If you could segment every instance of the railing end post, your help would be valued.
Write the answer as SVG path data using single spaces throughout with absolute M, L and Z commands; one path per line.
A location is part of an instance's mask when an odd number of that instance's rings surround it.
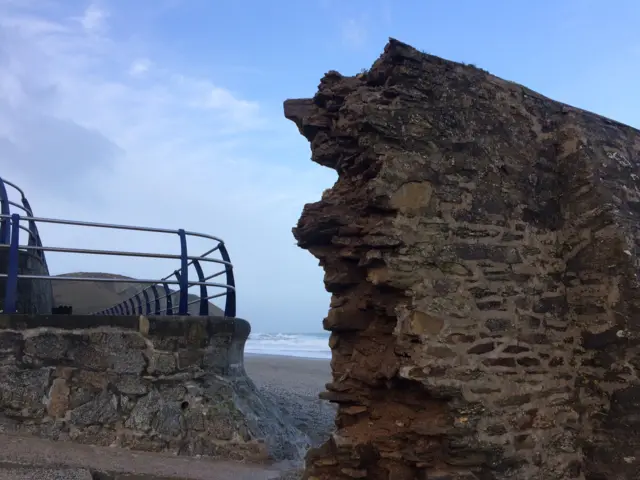
M 226 281 L 227 286 L 232 287 L 230 290 L 228 287 L 225 304 L 225 312 L 224 310 L 225 317 L 229 317 L 233 318 L 236 317 L 236 296 L 234 272 L 231 263 L 229 254 L 223 241 L 221 242 L 219 247 L 221 256 L 226 263 L 225 265 Z
M 179 229 L 178 233 L 180 240 L 181 254 L 180 252 L 181 260 L 181 264 L 179 278 L 179 300 L 178 315 L 188 315 L 188 290 L 189 286 L 188 275 L 188 256 L 186 234 L 185 229 Z
M 7 278 L 5 288 L 4 313 L 16 313 L 17 309 L 16 306 L 18 290 L 19 258 L 19 252 L 20 214 L 11 214 L 11 225 L 7 274 Z

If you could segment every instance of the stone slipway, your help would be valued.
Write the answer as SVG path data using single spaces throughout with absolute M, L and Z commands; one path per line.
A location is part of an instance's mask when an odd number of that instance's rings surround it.
M 211 460 L 203 458 L 183 457 L 143 452 L 134 452 L 118 448 L 102 447 L 63 442 L 55 442 L 37 438 L 0 434 L 0 480 L 245 480 L 262 480 L 277 479 L 283 473 L 273 468 Z

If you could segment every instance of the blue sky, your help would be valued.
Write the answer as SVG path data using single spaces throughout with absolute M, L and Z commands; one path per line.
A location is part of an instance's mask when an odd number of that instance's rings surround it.
M 37 215 L 107 222 L 190 229 L 219 235 L 227 241 L 238 279 L 239 314 L 251 321 L 255 331 L 319 331 L 328 307 L 328 296 L 323 290 L 321 269 L 310 255 L 298 249 L 290 232 L 306 202 L 315 201 L 335 180 L 335 174 L 310 162 L 308 144 L 282 115 L 283 99 L 312 96 L 323 73 L 331 68 L 350 75 L 372 65 L 391 35 L 433 55 L 473 64 L 554 98 L 640 128 L 640 97 L 636 89 L 640 71 L 640 3 L 633 0 L 485 1 L 320 0 L 316 2 L 281 1 L 155 0 L 0 0 L 0 168 L 3 175 L 23 185 Z M 122 248 L 176 253 L 176 239 L 115 235 L 51 227 L 44 230 L 45 243 L 83 248 Z M 53 272 L 104 271 L 142 277 L 161 277 L 175 267 L 164 263 L 50 255 Z M 207 245 L 191 245 L 194 253 Z

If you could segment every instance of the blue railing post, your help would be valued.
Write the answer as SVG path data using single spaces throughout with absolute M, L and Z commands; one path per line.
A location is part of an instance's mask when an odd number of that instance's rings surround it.
M 165 281 L 163 285 L 165 293 L 166 306 L 165 311 L 165 315 L 173 315 L 173 303 L 171 293 L 169 286 Z
M 28 245 L 32 246 L 33 245 L 38 245 L 37 228 L 35 223 L 32 219 L 28 221 L 29 227 L 29 234 Z M 28 217 L 33 217 L 33 213 L 31 209 L 30 205 L 28 201 L 25 197 L 22 197 L 21 202 Z
M 145 314 L 148 315 L 151 313 L 151 309 L 149 296 L 147 292 L 147 289 L 146 288 L 142 290 L 145 302 Z
M 152 285 L 151 289 L 152 289 L 154 297 L 154 314 L 159 316 L 160 312 L 160 304 L 159 297 L 156 285 Z
M 181 260 L 181 264 L 179 282 L 180 289 L 178 313 L 180 315 L 188 315 L 188 290 L 189 286 L 188 279 L 188 258 L 186 234 L 184 229 L 179 229 L 178 233 L 180 240 L 181 254 L 180 252 Z
M 130 298 L 128 302 L 130 306 L 131 310 L 130 310 L 132 315 L 135 315 L 136 313 L 136 309 L 134 303 L 133 297 L 131 298 Z
M 209 316 L 209 303 L 207 298 L 208 296 L 207 288 L 205 284 L 205 278 L 204 273 L 200 264 L 198 260 L 194 260 L 193 264 L 198 276 L 199 282 L 201 283 L 200 288 L 200 299 L 199 316 Z
M 9 202 L 7 191 L 4 183 L 1 177 L 0 180 L 0 213 L 5 216 L 0 219 L 0 244 L 9 244 L 10 228 L 10 221 L 11 221 L 9 217 L 10 213 Z
M 135 297 L 137 304 L 137 313 L 141 316 L 143 312 L 141 300 L 138 292 L 135 296 Z
M 16 313 L 16 308 L 19 266 L 19 230 L 20 214 L 13 214 L 11 217 L 11 230 L 6 284 L 5 289 L 4 313 Z
M 129 315 L 134 312 L 130 312 L 128 302 L 124 301 L 126 302 L 123 302 L 124 309 L 124 313 L 125 315 Z
M 226 281 L 226 285 L 233 287 L 233 289 L 228 289 L 227 292 L 224 311 L 225 317 L 236 317 L 236 297 L 234 273 L 232 265 L 230 265 L 230 257 L 224 243 L 220 243 L 219 249 L 222 258 L 225 262 L 229 262 L 225 265 Z

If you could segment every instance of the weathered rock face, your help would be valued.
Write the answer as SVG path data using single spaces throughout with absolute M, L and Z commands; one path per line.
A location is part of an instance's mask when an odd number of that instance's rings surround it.
M 245 373 L 243 364 L 244 344 L 250 332 L 249 324 L 245 320 L 216 317 L 50 316 L 0 315 L 0 433 L 11 432 L 96 445 L 110 445 L 150 451 L 167 451 L 183 455 L 200 455 L 237 460 L 266 461 L 299 458 L 309 443 L 308 437 L 287 423 L 273 403 L 262 397 Z
M 306 205 L 294 233 L 300 245 L 318 258 L 325 271 L 325 287 L 333 294 L 330 311 L 323 324 L 331 335 L 333 379 L 324 396 L 339 404 L 336 435 L 307 457 L 307 478 L 324 479 L 574 479 L 636 479 L 640 468 L 640 297 L 637 262 L 640 209 L 640 133 L 632 128 L 556 102 L 475 68 L 426 55 L 392 39 L 369 72 L 351 78 L 327 72 L 314 99 L 285 101 L 285 114 L 311 143 L 313 161 L 338 171 L 339 181 L 316 203 Z

